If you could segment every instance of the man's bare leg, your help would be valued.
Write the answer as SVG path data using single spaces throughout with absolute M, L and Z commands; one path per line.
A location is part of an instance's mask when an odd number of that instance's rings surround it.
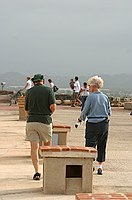
M 39 172 L 39 153 L 38 155 L 39 149 L 39 142 L 30 142 L 31 148 L 31 156 L 32 162 L 35 172 L 35 174 L 33 178 L 35 180 L 40 180 L 40 176 L 41 174 Z M 50 146 L 51 144 L 51 143 L 49 140 L 48 142 L 44 142 L 44 146 Z
M 37 142 L 30 142 L 31 148 L 31 157 L 33 166 L 34 166 L 35 172 L 36 174 L 39 170 L 39 155 L 38 157 L 39 143 Z

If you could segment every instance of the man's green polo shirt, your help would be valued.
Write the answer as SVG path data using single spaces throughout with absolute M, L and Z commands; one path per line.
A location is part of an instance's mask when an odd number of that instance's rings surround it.
M 51 104 L 55 104 L 55 98 L 53 93 L 50 87 L 45 86 L 45 85 L 38 84 L 36 85 L 27 91 L 26 97 L 25 100 L 25 110 L 28 111 L 28 117 L 27 122 L 39 122 L 43 123 L 48 124 L 52 123 L 52 119 L 51 117 L 52 111 L 51 113 L 50 106 Z

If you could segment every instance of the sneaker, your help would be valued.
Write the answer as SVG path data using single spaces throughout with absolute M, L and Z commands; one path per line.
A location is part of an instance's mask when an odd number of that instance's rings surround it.
M 41 174 L 37 172 L 37 173 L 34 174 L 33 179 L 34 180 L 40 180 Z
M 102 174 L 102 169 L 100 168 L 98 168 L 97 173 L 98 175 L 102 175 L 103 173 Z

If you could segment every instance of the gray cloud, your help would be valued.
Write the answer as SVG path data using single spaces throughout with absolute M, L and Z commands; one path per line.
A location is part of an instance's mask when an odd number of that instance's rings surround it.
M 132 4 L 132 0 L 52 0 L 5 0 L 0 0 L 0 24 L 1 28 L 0 35 L 0 50 L 1 60 L 0 58 L 1 73 L 12 71 L 17 71 L 24 74 L 30 73 L 31 74 L 39 72 L 46 74 L 65 75 L 77 74 L 83 75 L 96 73 L 100 74 L 131 73 L 132 53 L 132 42 L 131 38 L 132 32 L 132 27 L 131 23 L 132 19 L 132 11 L 131 13 Z

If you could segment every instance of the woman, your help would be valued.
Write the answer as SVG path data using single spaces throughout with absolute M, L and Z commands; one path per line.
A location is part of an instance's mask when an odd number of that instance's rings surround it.
M 99 90 L 103 87 L 103 80 L 102 78 L 97 76 L 93 76 L 88 80 L 89 90 L 90 93 L 85 102 L 84 108 L 78 120 L 79 122 L 84 121 L 87 119 L 86 123 L 85 136 L 85 142 L 86 140 L 85 146 L 92 147 L 96 148 L 95 147 L 97 146 L 98 154 L 97 158 L 98 164 L 97 174 L 102 175 L 103 173 L 102 168 L 102 164 L 105 160 L 106 149 L 107 137 L 108 139 L 109 120 L 108 118 L 111 114 L 111 110 L 109 98 Z

